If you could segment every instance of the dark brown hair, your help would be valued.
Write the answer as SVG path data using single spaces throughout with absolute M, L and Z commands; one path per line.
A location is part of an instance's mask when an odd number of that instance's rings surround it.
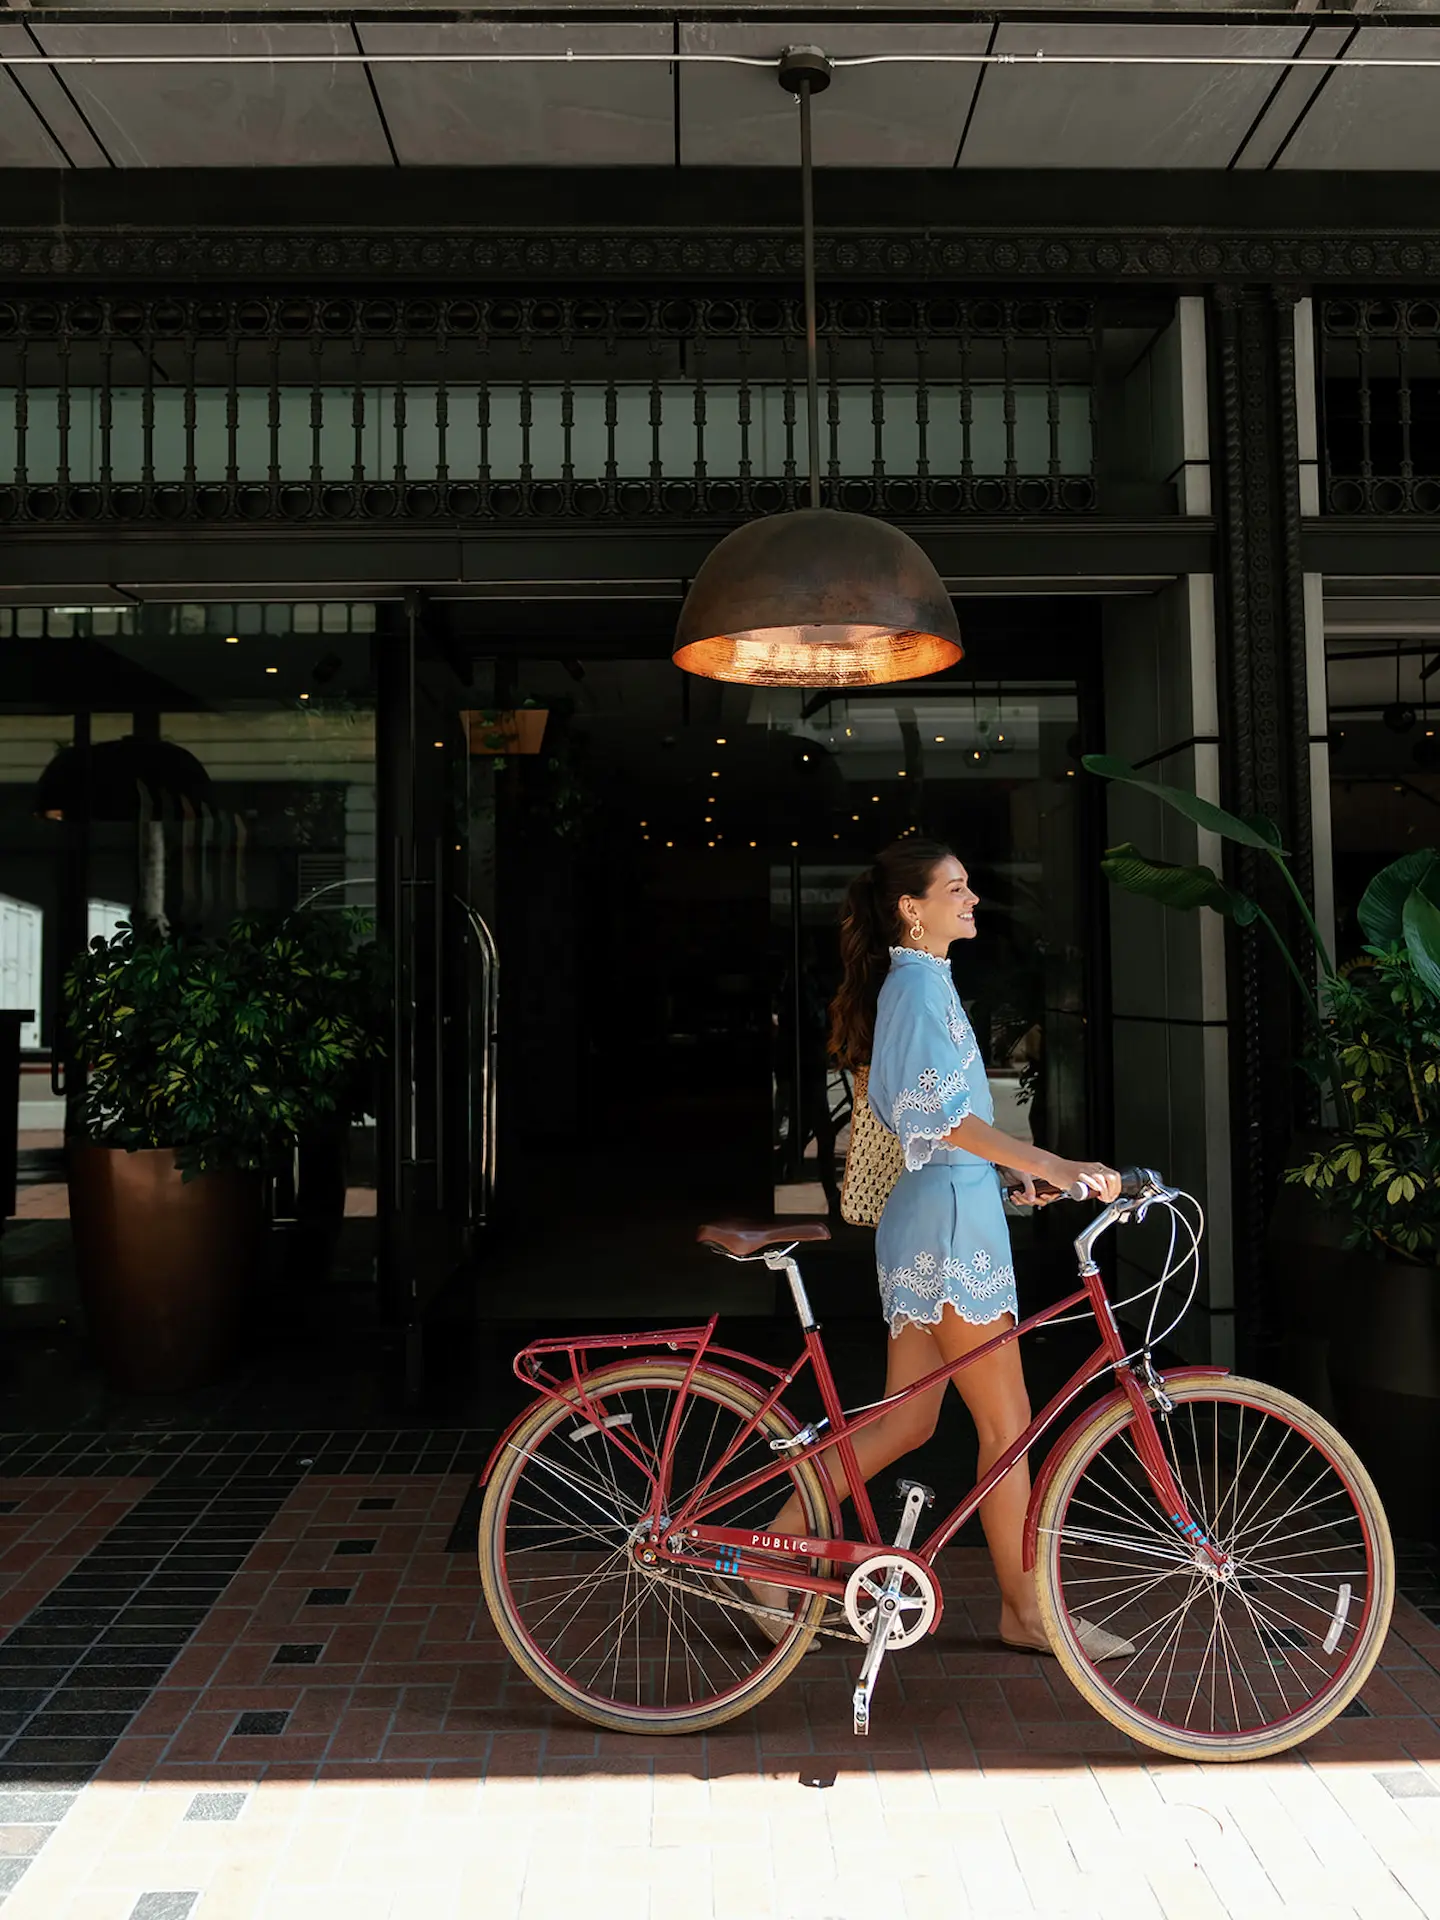
M 840 943 L 843 979 L 830 1007 L 829 1049 L 840 1064 L 852 1068 L 869 1064 L 879 993 L 889 967 L 889 948 L 900 941 L 899 900 L 904 896 L 923 897 L 928 891 L 939 863 L 952 856 L 952 848 L 935 840 L 907 837 L 891 844 L 849 886 L 841 924 Z

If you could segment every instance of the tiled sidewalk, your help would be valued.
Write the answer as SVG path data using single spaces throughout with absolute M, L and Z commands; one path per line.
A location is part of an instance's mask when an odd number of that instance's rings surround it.
M 549 1706 L 507 1664 L 483 1609 L 472 1557 L 445 1549 L 469 1481 L 465 1474 L 340 1476 L 311 1473 L 270 1485 L 270 1513 L 242 1540 L 247 1479 L 221 1481 L 187 1509 L 175 1484 L 158 1506 L 117 1481 L 28 1480 L 34 1507 L 88 1526 L 97 1485 L 128 1520 L 112 1538 L 178 1538 L 177 1551 L 234 1563 L 160 1681 L 77 1793 L 92 1765 L 42 1758 L 44 1790 L 27 1793 L 21 1765 L 0 1788 L 0 1874 L 5 1920 L 546 1920 L 582 1913 L 589 1920 L 867 1920 L 875 1910 L 912 1920 L 974 1915 L 1235 1917 L 1440 1916 L 1440 1622 L 1405 1601 L 1361 1714 L 1339 1720 L 1300 1755 L 1248 1768 L 1198 1768 L 1145 1755 L 1088 1712 L 1050 1662 L 990 1650 L 995 1599 L 982 1555 L 966 1549 L 946 1556 L 946 1618 L 933 1641 L 895 1657 L 882 1679 L 875 1732 L 863 1743 L 849 1734 L 850 1655 L 821 1653 L 759 1710 L 710 1737 L 650 1742 L 598 1733 Z M 145 1556 L 115 1555 L 139 1580 L 159 1580 Z M 80 1667 L 108 1646 L 108 1626 L 88 1646 Z

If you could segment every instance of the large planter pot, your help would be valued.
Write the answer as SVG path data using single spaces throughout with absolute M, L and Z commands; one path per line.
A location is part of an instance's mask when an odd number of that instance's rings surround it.
M 1343 1324 L 1331 1341 L 1329 1362 L 1337 1423 L 1370 1470 L 1397 1533 L 1432 1540 L 1440 1530 L 1440 1272 L 1433 1268 L 1377 1260 L 1359 1253 L 1350 1256 L 1345 1278 Z
M 145 1393 L 182 1391 L 204 1385 L 222 1374 L 234 1355 L 242 1303 L 253 1278 L 263 1227 L 262 1190 L 259 1176 L 230 1170 L 205 1173 L 185 1183 L 167 1149 L 129 1151 L 86 1143 L 72 1143 L 69 1156 L 70 1207 L 82 1301 L 108 1378 L 118 1388 Z

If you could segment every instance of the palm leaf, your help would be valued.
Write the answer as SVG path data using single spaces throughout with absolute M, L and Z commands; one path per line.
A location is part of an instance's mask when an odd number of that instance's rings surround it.
M 1282 852 L 1279 833 L 1274 823 L 1259 816 L 1238 816 L 1188 791 L 1145 779 L 1127 762 L 1114 756 L 1092 754 L 1083 756 L 1083 765 L 1090 773 L 1151 794 L 1199 827 L 1241 844 L 1266 852 Z
M 1364 893 L 1356 914 L 1367 939 L 1372 945 L 1386 947 L 1399 943 L 1405 936 L 1404 916 L 1407 902 L 1413 890 L 1419 890 L 1427 900 L 1440 904 L 1440 855 L 1431 847 L 1406 854 L 1375 875 Z
M 1410 892 L 1403 907 L 1402 925 L 1405 944 L 1415 972 L 1431 994 L 1440 997 L 1440 909 L 1417 885 Z
M 1254 922 L 1258 910 L 1255 902 L 1244 894 L 1227 886 L 1210 868 L 1201 864 L 1186 866 L 1154 860 L 1128 842 L 1107 850 L 1101 868 L 1112 883 L 1138 896 L 1181 911 L 1208 907 L 1243 926 Z

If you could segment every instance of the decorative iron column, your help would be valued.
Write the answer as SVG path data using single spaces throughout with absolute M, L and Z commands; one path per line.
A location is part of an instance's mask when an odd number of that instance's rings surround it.
M 1217 589 L 1221 614 L 1217 663 L 1221 705 L 1221 780 L 1225 803 L 1241 815 L 1263 814 L 1278 822 L 1299 887 L 1313 902 L 1314 880 L 1310 806 L 1305 636 L 1295 376 L 1294 295 L 1288 288 L 1220 285 L 1213 294 L 1212 321 L 1218 390 Z M 1232 937 L 1230 962 L 1232 1127 L 1237 1335 L 1242 1363 L 1261 1370 L 1277 1331 L 1267 1280 L 1265 1239 L 1268 1216 L 1304 1098 L 1293 1064 L 1304 1035 L 1288 976 L 1263 931 L 1251 928 Z M 1307 972 L 1313 972 L 1313 951 L 1290 898 L 1269 860 L 1249 849 L 1226 847 L 1233 882 L 1260 899 Z

